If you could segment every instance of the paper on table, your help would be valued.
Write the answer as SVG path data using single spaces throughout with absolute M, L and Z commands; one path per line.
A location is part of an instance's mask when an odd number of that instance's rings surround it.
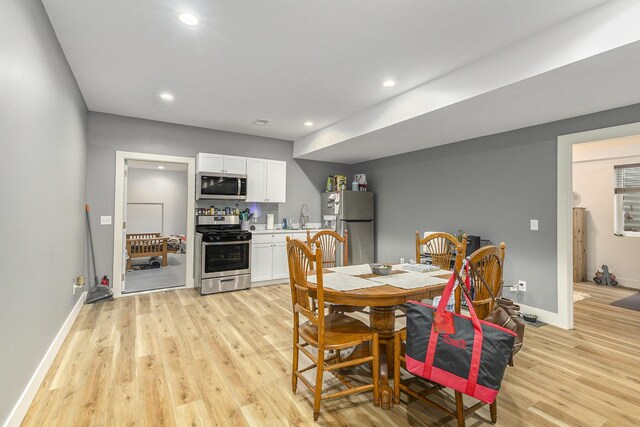
M 368 280 L 405 289 L 412 289 L 445 283 L 449 280 L 431 276 L 424 273 L 409 272 L 402 274 L 396 274 L 392 275 L 375 277 Z
M 358 265 L 339 267 L 329 268 L 327 269 L 338 273 L 345 274 L 353 276 L 358 276 L 364 274 L 370 274 L 372 273 L 371 269 L 368 264 L 361 264 L 363 265 Z
M 366 288 L 380 286 L 381 284 L 373 281 L 340 273 L 323 274 L 323 284 L 325 288 L 329 288 L 340 291 L 346 291 Z M 309 282 L 316 283 L 316 275 L 310 275 L 307 279 Z

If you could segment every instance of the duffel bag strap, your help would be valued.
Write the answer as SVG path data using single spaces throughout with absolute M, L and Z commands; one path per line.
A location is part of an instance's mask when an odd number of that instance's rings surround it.
M 472 299 L 469 293 L 469 262 L 466 258 L 463 265 L 466 273 L 466 280 L 462 280 L 459 273 L 454 270 L 452 275 L 446 285 L 442 295 L 441 300 L 436 310 L 439 316 L 444 316 L 447 304 L 457 280 L 462 290 L 467 303 L 471 321 L 474 329 L 474 336 L 470 366 L 465 394 L 470 395 L 474 395 L 480 368 L 480 363 L 483 339 L 483 334 L 481 324 L 473 307 Z M 430 378 L 433 365 L 438 338 L 434 322 L 432 325 L 431 333 L 427 349 L 423 373 L 423 377 Z

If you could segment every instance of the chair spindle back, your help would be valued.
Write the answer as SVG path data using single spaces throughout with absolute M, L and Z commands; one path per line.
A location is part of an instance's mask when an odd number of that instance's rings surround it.
M 316 277 L 317 295 L 316 293 L 317 304 L 313 302 L 311 296 L 309 295 L 307 281 L 308 273 L 313 270 L 313 264 L 322 266 L 322 250 L 317 242 L 316 245 L 315 254 L 312 250 L 305 242 L 287 237 L 286 249 L 287 251 L 290 283 L 295 323 L 298 324 L 298 315 L 301 314 L 310 321 L 318 326 L 319 333 L 323 338 L 324 322 L 324 309 L 315 310 L 314 307 L 324 307 L 324 297 L 322 273 L 322 268 L 315 270 Z
M 331 230 L 321 230 L 312 236 L 308 230 L 307 233 L 307 244 L 312 248 L 318 243 L 322 251 L 323 257 L 321 265 L 325 268 L 329 268 L 336 267 L 338 246 L 342 243 L 342 266 L 348 266 L 348 232 L 346 229 L 343 236 Z

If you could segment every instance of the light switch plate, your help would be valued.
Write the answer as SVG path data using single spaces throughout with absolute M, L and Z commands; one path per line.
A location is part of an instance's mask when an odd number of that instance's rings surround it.
M 535 231 L 539 230 L 539 223 L 537 219 L 531 219 L 530 222 L 530 230 L 534 230 Z
M 101 223 L 101 225 L 111 225 L 112 223 L 112 217 L 110 216 L 102 216 L 100 217 Z

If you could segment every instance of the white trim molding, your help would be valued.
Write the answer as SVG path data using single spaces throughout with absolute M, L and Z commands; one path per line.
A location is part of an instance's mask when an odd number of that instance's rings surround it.
M 114 297 L 119 298 L 122 294 L 122 283 L 121 276 L 123 269 L 123 254 L 124 248 L 122 239 L 124 211 L 124 179 L 125 161 L 130 160 L 135 160 L 183 164 L 187 164 L 187 227 L 186 234 L 187 238 L 186 259 L 186 288 L 194 288 L 194 251 L 195 229 L 194 221 L 195 203 L 195 158 L 144 153 L 116 151 L 115 189 L 113 239 L 113 287 Z
M 574 144 L 621 138 L 640 134 L 640 122 L 623 125 L 558 136 L 557 143 L 557 280 L 558 304 L 557 323 L 548 322 L 565 329 L 573 329 L 573 257 L 572 250 L 572 172 L 573 168 L 572 161 L 573 156 L 572 149 Z M 533 308 L 527 307 L 534 314 L 538 314 Z
M 62 345 L 79 313 L 85 301 L 87 292 L 84 292 L 80 297 L 55 337 L 41 361 L 32 376 L 30 380 L 4 424 L 4 427 L 18 427 L 22 422 L 34 398 Z

